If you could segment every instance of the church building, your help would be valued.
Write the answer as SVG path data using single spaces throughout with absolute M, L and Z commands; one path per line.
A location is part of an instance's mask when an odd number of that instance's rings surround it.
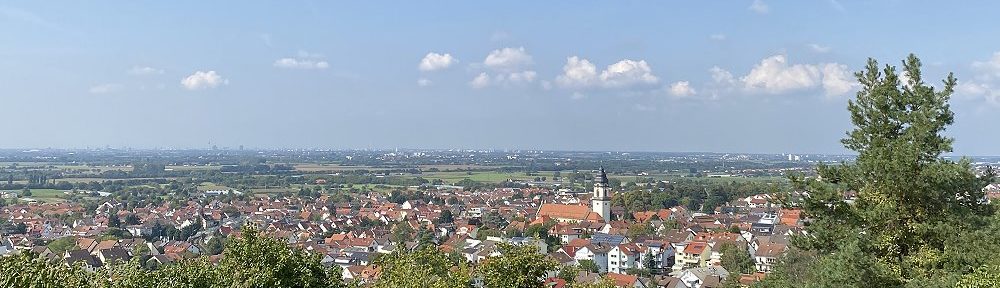
M 613 191 L 608 184 L 608 178 L 602 166 L 599 173 L 595 178 L 593 192 L 591 199 L 591 206 L 573 205 L 547 203 L 542 205 L 536 214 L 536 218 L 549 218 L 561 222 L 575 223 L 584 221 L 595 222 L 609 223 L 611 215 L 611 199 Z

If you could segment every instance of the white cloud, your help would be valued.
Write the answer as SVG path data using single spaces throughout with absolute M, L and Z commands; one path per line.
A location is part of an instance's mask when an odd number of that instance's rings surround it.
M 423 87 L 430 86 L 432 83 L 432 81 L 428 79 L 424 78 L 421 78 L 417 80 L 417 85 Z
M 833 63 L 815 65 L 811 64 L 801 64 L 789 65 L 785 55 L 776 55 L 765 58 L 740 80 L 747 91 L 774 94 L 780 94 L 792 91 L 814 88 L 822 86 L 828 96 L 841 95 L 851 90 L 854 84 L 849 80 L 849 74 L 845 65 Z
M 89 89 L 89 93 L 94 94 L 107 94 L 116 92 L 121 91 L 124 87 L 123 85 L 110 83 L 108 84 L 103 84 L 94 86 Z
M 418 66 L 420 71 L 434 71 L 449 68 L 452 64 L 457 62 L 457 59 L 453 58 L 449 53 L 442 54 L 431 52 L 426 55 L 420 62 Z
M 526 51 L 524 47 L 520 47 L 518 48 L 503 48 L 492 51 L 484 60 L 483 64 L 491 69 L 507 71 L 517 70 L 525 66 L 532 64 L 532 58 Z
M 956 95 L 965 98 L 975 99 L 978 98 L 984 100 L 990 105 L 1000 106 L 1000 51 L 993 53 L 990 58 L 984 61 L 974 61 L 971 65 L 976 74 L 968 80 L 959 81 L 959 85 L 956 88 Z
M 965 98 L 975 99 L 976 98 L 981 98 L 991 105 L 1000 106 L 1000 90 L 998 87 L 988 83 L 983 83 L 972 80 L 961 82 L 956 88 L 956 94 Z
M 506 76 L 507 80 L 513 83 L 530 83 L 534 81 L 537 75 L 536 71 L 527 70 L 529 71 L 524 71 L 511 73 Z
M 980 75 L 980 77 L 1000 78 L 1000 51 L 993 53 L 991 58 L 985 61 L 975 61 L 972 63 L 972 67 L 980 71 L 988 73 L 984 75 Z
M 483 88 L 489 86 L 490 82 L 490 77 L 484 72 L 482 73 L 481 73 L 476 77 L 469 83 L 471 87 L 478 89 Z
M 674 83 L 669 86 L 669 91 L 670 95 L 677 97 L 688 97 L 696 94 L 695 88 L 691 87 L 689 81 L 679 81 Z
M 135 66 L 129 70 L 128 73 L 134 75 L 149 75 L 162 74 L 165 72 L 164 70 L 151 67 L 139 66 Z
M 575 56 L 567 57 L 567 61 L 563 68 L 563 73 L 555 78 L 555 83 L 561 87 L 578 89 L 582 88 L 599 87 L 610 88 L 630 86 L 640 84 L 653 84 L 658 83 L 659 79 L 653 74 L 649 65 L 643 60 L 637 61 L 626 59 L 613 64 L 609 65 L 599 73 L 598 72 L 595 65 L 588 60 Z
M 273 64 L 275 67 L 293 69 L 325 69 L 329 68 L 328 62 L 320 60 L 303 59 L 289 58 L 283 58 L 276 60 Z
M 724 69 L 717 66 L 713 66 L 709 71 L 714 82 L 718 84 L 731 85 L 735 83 L 735 79 L 733 75 L 728 71 Z
M 586 59 L 582 59 L 576 56 L 567 57 L 567 62 L 563 68 L 564 73 L 556 78 L 555 83 L 564 87 L 585 87 L 594 85 L 597 79 L 597 73 L 596 66 Z
M 856 86 L 851 77 L 851 73 L 846 65 L 833 63 L 828 63 L 823 65 L 822 74 L 823 75 L 822 84 L 827 96 L 833 96 L 842 95 L 852 90 Z
M 476 76 L 470 83 L 471 86 L 478 89 L 493 85 L 500 85 L 513 86 L 522 85 L 534 82 L 537 77 L 537 72 L 530 70 L 515 72 L 507 73 L 500 73 L 492 75 L 488 73 L 483 72 Z
M 818 68 L 814 66 L 800 64 L 789 66 L 784 55 L 776 55 L 764 59 L 745 76 L 741 78 L 745 88 L 749 90 L 761 91 L 776 94 L 806 88 L 813 87 L 819 82 L 820 72 Z
M 216 86 L 228 84 L 228 80 L 223 78 L 215 71 L 196 71 L 191 75 L 181 80 L 181 83 L 183 87 L 189 90 L 197 90 L 218 87 Z
M 482 72 L 473 79 L 469 84 L 474 88 L 483 88 L 490 85 L 501 86 L 517 86 L 534 82 L 537 77 L 537 72 L 526 68 L 532 64 L 532 58 L 523 47 L 517 48 L 504 48 L 495 50 L 488 54 L 482 65 L 490 71 Z
M 721 41 L 723 41 L 727 39 L 727 36 L 724 34 L 713 34 L 708 37 L 712 40 Z
M 605 86 L 614 87 L 627 86 L 635 84 L 654 84 L 658 82 L 658 78 L 652 74 L 651 69 L 644 60 L 636 61 L 626 59 L 608 66 L 600 75 L 600 79 Z
M 823 46 L 815 43 L 811 43 L 807 45 L 809 48 L 815 52 L 820 53 L 826 53 L 832 50 L 831 49 L 831 48 L 827 46 Z
M 750 6 L 747 8 L 750 10 L 760 14 L 765 14 L 769 12 L 769 6 L 761 0 L 754 0 Z
M 580 100 L 586 98 L 586 95 L 579 92 L 575 92 L 571 95 L 571 99 L 574 100 Z

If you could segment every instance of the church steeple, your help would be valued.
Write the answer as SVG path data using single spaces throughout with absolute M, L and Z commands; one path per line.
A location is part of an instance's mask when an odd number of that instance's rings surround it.
M 600 167 L 599 174 L 595 179 L 595 183 L 608 184 L 608 180 L 603 165 Z
M 602 217 L 606 223 L 610 222 L 610 204 L 612 191 L 609 186 L 609 182 L 605 170 L 603 166 L 601 166 L 598 174 L 594 179 L 594 185 L 592 199 L 592 211 L 602 216 Z

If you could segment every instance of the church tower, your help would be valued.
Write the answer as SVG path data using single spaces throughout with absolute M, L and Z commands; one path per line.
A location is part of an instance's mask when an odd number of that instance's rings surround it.
M 592 211 L 600 215 L 604 219 L 605 223 L 610 223 L 611 213 L 610 209 L 612 192 L 608 184 L 608 179 L 603 166 L 600 169 L 599 175 L 595 178 L 592 199 Z

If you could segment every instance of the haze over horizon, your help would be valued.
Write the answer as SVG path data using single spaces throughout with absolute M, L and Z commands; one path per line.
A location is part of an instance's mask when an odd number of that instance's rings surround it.
M 957 121 L 945 134 L 956 138 L 954 155 L 1000 155 L 995 125 L 1000 119 L 1000 41 L 991 25 L 1000 2 L 976 1 L 947 6 L 929 1 L 778 1 L 759 0 L 700 3 L 628 2 L 606 5 L 559 2 L 502 4 L 488 9 L 466 2 L 396 3 L 394 10 L 375 3 L 294 2 L 275 7 L 265 4 L 182 1 L 165 3 L 11 1 L 0 6 L 0 97 L 5 122 L 0 148 L 84 148 L 88 147 L 201 148 L 211 147 L 361 149 L 505 149 L 583 151 L 625 151 L 846 154 L 839 141 L 851 127 L 846 105 L 857 90 L 852 73 L 862 69 L 868 56 L 896 67 L 911 51 L 923 60 L 925 82 L 936 84 L 952 71 L 961 83 L 951 101 Z

